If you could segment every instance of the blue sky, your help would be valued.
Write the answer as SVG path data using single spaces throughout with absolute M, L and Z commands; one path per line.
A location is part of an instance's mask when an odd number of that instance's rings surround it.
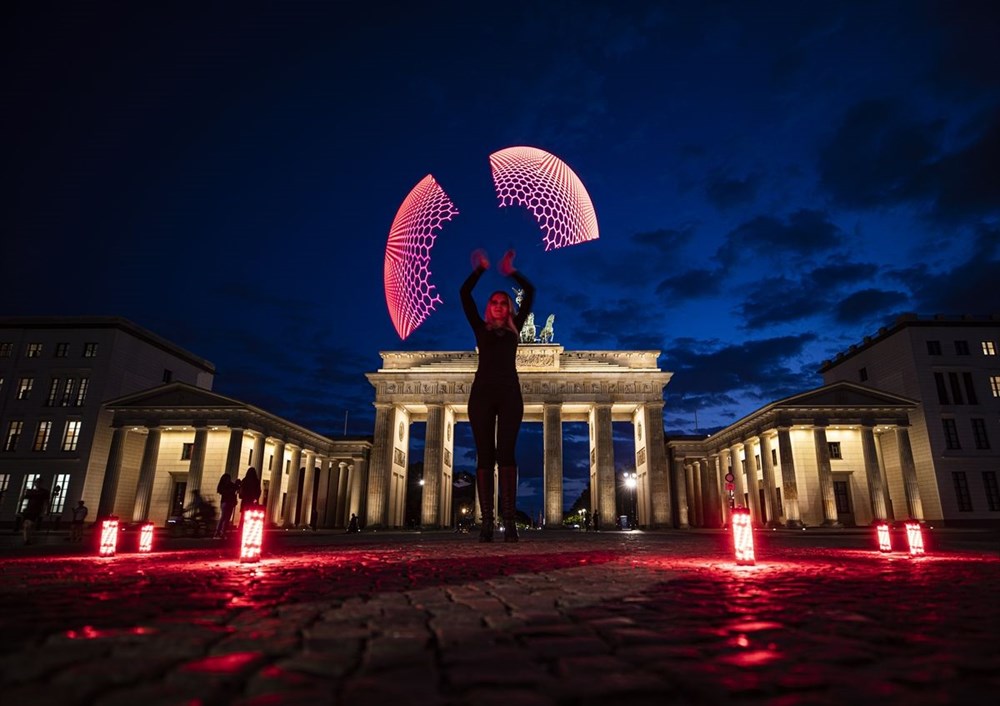
M 497 8 L 476 3 L 330 2 L 167 3 L 20 3 L 6 8 L 3 46 L 4 254 L 0 267 L 8 315 L 122 315 L 216 363 L 216 389 L 325 433 L 368 434 L 373 430 L 373 392 L 363 374 L 380 367 L 379 350 L 468 349 L 474 345 L 456 296 L 472 249 L 518 249 L 518 265 L 537 285 L 536 317 L 556 314 L 556 341 L 569 349 L 660 349 L 660 367 L 675 374 L 665 392 L 667 433 L 708 433 L 775 399 L 819 385 L 818 364 L 904 313 L 1000 313 L 1000 45 L 1000 11 L 988 2 L 707 2 L 512 2 Z M 544 253 L 538 226 L 523 208 L 497 209 L 488 154 L 513 145 L 535 146 L 560 156 L 579 176 L 592 196 L 602 234 L 598 241 Z M 382 266 L 389 225 L 410 188 L 430 172 L 461 211 L 441 232 L 432 251 L 432 279 L 445 302 L 403 343 L 394 332 L 382 290 Z M 541 429 L 525 428 L 521 446 L 522 503 L 537 494 Z M 586 430 L 567 429 L 567 497 L 582 487 Z M 480 286 L 483 294 L 505 283 L 492 272 Z M 629 441 L 615 457 L 628 465 Z

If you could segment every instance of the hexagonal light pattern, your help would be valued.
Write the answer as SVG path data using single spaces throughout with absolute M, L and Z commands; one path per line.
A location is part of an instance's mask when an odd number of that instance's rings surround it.
M 498 151 L 490 155 L 491 170 L 501 207 L 517 204 L 523 205 L 531 211 L 544 232 L 543 239 L 546 251 L 599 238 L 597 218 L 591 199 L 582 182 L 568 166 L 554 155 L 537 148 L 522 146 L 515 146 Z
M 436 237 L 436 233 L 445 221 L 451 220 L 459 212 L 431 174 L 427 174 L 411 191 L 401 205 L 392 223 L 386 247 L 384 270 L 385 296 L 391 319 L 399 335 L 403 340 L 418 327 L 442 300 L 436 293 L 436 287 L 430 283 L 430 252 Z

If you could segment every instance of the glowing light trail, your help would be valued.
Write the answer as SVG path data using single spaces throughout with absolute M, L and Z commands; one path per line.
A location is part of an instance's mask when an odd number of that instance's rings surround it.
M 545 251 L 597 239 L 599 232 L 596 214 L 590 197 L 581 180 L 567 165 L 554 155 L 537 148 L 521 146 L 503 149 L 490 155 L 491 170 L 501 207 L 517 204 L 524 206 L 532 213 L 544 232 Z
M 442 300 L 430 280 L 430 252 L 436 237 L 436 232 L 446 222 L 459 213 L 447 195 L 429 173 L 411 191 L 400 206 L 390 229 L 385 253 L 384 270 L 384 284 L 387 307 L 397 333 L 403 341 L 419 326 Z

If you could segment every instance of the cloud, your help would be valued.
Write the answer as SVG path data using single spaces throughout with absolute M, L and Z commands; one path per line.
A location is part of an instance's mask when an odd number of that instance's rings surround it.
M 656 287 L 656 293 L 662 296 L 663 303 L 669 306 L 675 306 L 694 299 L 716 295 L 720 292 L 722 279 L 720 271 L 705 269 L 692 269 L 664 278 Z
M 902 292 L 871 288 L 854 291 L 835 304 L 833 312 L 833 318 L 837 323 L 851 325 L 886 320 L 888 312 L 905 310 L 909 304 L 910 298 L 908 294 Z
M 829 302 L 827 289 L 806 278 L 802 280 L 791 280 L 785 277 L 777 277 L 761 280 L 739 306 L 738 311 L 745 329 L 755 329 L 799 320 L 825 313 Z
M 756 176 L 751 175 L 742 179 L 725 176 L 718 174 L 713 174 L 708 179 L 706 186 L 706 194 L 710 202 L 721 211 L 727 211 L 738 206 L 743 206 L 752 203 L 758 191 L 760 179 Z
M 841 230 L 828 219 L 824 212 L 810 209 L 800 209 L 783 221 L 773 216 L 758 216 L 740 225 L 728 234 L 725 243 L 716 251 L 716 258 L 725 268 L 729 269 L 748 255 L 796 261 L 808 257 L 814 257 L 837 248 L 843 239 Z

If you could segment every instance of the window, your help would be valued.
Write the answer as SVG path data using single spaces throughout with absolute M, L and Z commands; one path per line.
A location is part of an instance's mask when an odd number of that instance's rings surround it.
M 842 459 L 841 442 L 828 442 L 829 455 L 831 459 Z
M 66 358 L 68 355 L 69 347 L 69 343 L 66 342 L 56 343 L 55 357 L 60 358 Z
M 996 355 L 995 345 L 993 341 L 981 341 L 983 355 L 992 356 Z
M 13 353 L 13 344 L 10 342 L 0 342 L 0 358 L 11 358 Z
M 25 400 L 29 398 L 33 385 L 33 378 L 29 377 L 22 377 L 19 381 L 17 396 L 17 400 Z
M 959 382 L 959 377 L 957 373 L 952 372 L 948 374 L 952 396 L 955 404 L 958 405 L 964 404 L 963 396 Z
M 1000 376 L 991 376 L 990 381 L 992 396 L 995 397 L 1000 397 Z
M 4 443 L 4 451 L 15 451 L 17 446 L 18 441 L 23 430 L 23 421 L 10 421 L 8 424 L 7 432 Z
M 170 383 L 172 380 L 172 371 L 168 369 L 164 369 L 163 374 L 162 381 L 165 383 Z
M 98 344 L 95 342 L 84 343 L 84 348 L 83 357 L 88 358 L 92 358 L 97 356 Z
M 954 345 L 956 355 L 970 355 L 970 351 L 968 341 L 960 340 L 955 340 Z
M 778 463 L 777 450 L 773 448 L 771 450 L 772 464 L 774 467 L 778 466 Z
M 181 460 L 189 460 L 192 458 L 193 448 L 193 443 L 183 443 L 181 453 Z
M 253 448 L 252 448 L 248 450 L 248 454 L 247 465 L 249 466 L 253 464 Z
M 89 386 L 89 378 L 81 378 L 79 384 L 76 397 L 75 406 L 80 407 L 84 406 Z
M 41 343 L 28 343 L 26 350 L 26 358 L 34 358 L 41 357 L 43 347 Z
M 981 418 L 975 418 L 971 419 L 976 449 L 990 449 L 990 446 L 987 434 L 985 419 Z
M 58 377 L 53 377 L 50 382 L 50 386 L 46 401 L 45 406 L 50 407 L 55 406 L 58 397 L 60 380 Z
M 65 381 L 61 398 L 60 405 L 61 406 L 65 407 L 70 405 L 73 399 L 76 383 L 75 378 L 69 377 L 65 379 Z
M 944 404 L 950 404 L 950 399 L 948 395 L 946 383 L 945 382 L 943 373 L 936 372 L 934 375 L 937 391 L 939 403 Z
M 986 500 L 990 511 L 1000 511 L 1000 486 L 998 486 L 997 475 L 995 471 L 984 471 L 982 474 Z M 2 482 L 2 477 L 0 477 L 0 482 Z
M 761 468 L 761 459 L 759 454 L 755 454 L 755 466 L 756 470 L 760 470 Z
M 0 475 L 0 495 L 5 495 L 9 487 L 10 474 L 4 473 Z
M 31 474 L 26 474 L 21 491 L 21 502 L 18 508 L 19 513 L 23 512 L 27 503 L 27 498 L 25 496 L 26 491 L 34 487 L 36 481 L 41 481 L 41 475 L 36 473 L 29 473 Z
M 64 473 L 56 474 L 52 490 L 49 510 L 50 514 L 61 514 L 64 508 L 70 479 L 70 474 Z
M 927 350 L 929 355 L 941 355 L 941 346 L 940 341 L 927 341 Z
M 972 373 L 966 372 L 963 375 L 964 386 L 969 404 L 973 405 L 978 404 L 978 400 L 973 383 Z
M 973 509 L 966 474 L 965 472 L 953 472 L 953 482 L 959 511 L 966 512 L 971 512 Z
M 836 481 L 833 483 L 835 506 L 838 514 L 850 514 L 851 510 L 848 483 L 844 481 Z
M 62 444 L 62 451 L 72 452 L 77 450 L 79 438 L 82 422 L 77 420 L 71 420 L 67 422 Z
M 956 423 L 954 419 L 946 418 L 942 420 L 945 435 L 946 447 L 948 449 L 955 450 L 961 448 L 958 436 Z
M 33 448 L 34 451 L 41 451 L 43 452 L 47 450 L 52 427 L 52 421 L 40 421 L 38 424 L 34 441 Z
M 868 373 L 866 367 L 863 367 L 858 370 L 859 381 L 864 382 L 868 381 Z

